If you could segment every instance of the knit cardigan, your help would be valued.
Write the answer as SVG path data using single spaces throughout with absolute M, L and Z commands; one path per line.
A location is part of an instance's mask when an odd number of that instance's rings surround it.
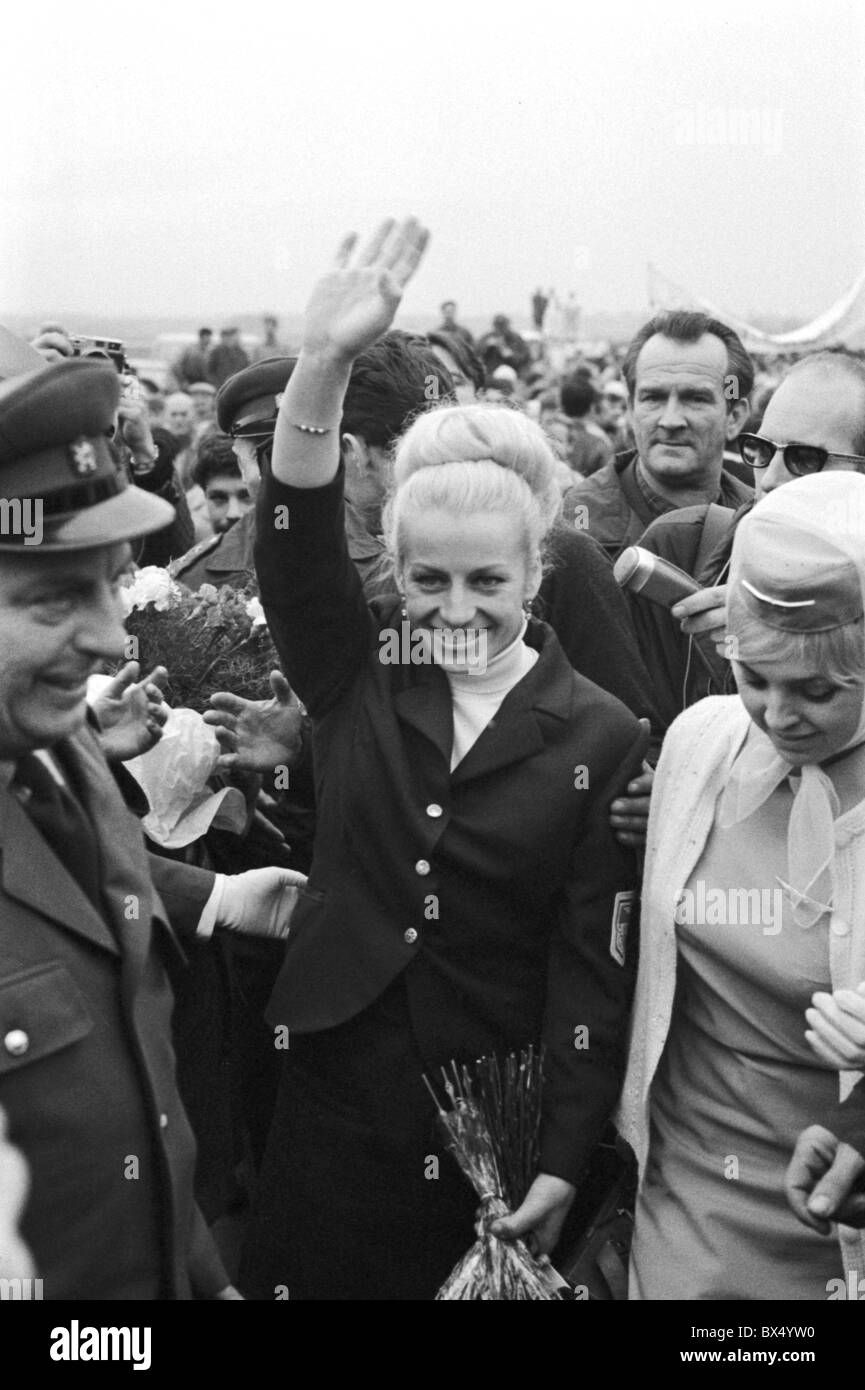
M 676 980 L 677 953 L 674 918 L 684 887 L 701 857 L 713 824 L 717 800 L 751 723 L 739 696 L 712 696 L 698 702 L 676 718 L 666 735 L 656 773 L 651 804 L 642 895 L 640 955 L 627 1070 L 617 1116 L 617 1126 L 636 1154 L 642 1183 L 648 1153 L 650 1088 L 666 1042 L 672 1014 Z M 832 867 L 834 908 L 830 924 L 830 975 L 832 988 L 855 987 L 865 978 L 865 799 L 836 821 L 836 852 Z M 838 1233 L 847 1276 L 865 1277 L 865 1232 L 839 1225 Z M 843 1100 L 862 1072 L 839 1072 L 839 1095 Z M 809 1122 L 820 1123 L 824 1117 L 814 1113 Z

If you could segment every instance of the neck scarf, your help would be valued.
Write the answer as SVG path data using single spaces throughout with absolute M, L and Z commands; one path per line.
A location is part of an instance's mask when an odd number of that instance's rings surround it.
M 753 632 L 755 618 L 762 632 L 755 661 L 775 646 L 780 657 L 792 634 L 825 633 L 862 620 L 865 588 L 865 477 L 847 472 L 812 475 L 784 485 L 759 502 L 738 526 L 732 554 L 727 609 L 728 634 L 736 641 L 738 628 Z M 788 828 L 786 881 L 780 883 L 789 891 L 794 919 L 802 928 L 814 925 L 831 904 L 836 821 L 841 806 L 830 776 L 819 764 L 794 765 L 778 752 L 768 736 L 754 725 L 735 757 L 718 808 L 718 824 L 725 829 L 751 816 L 786 779 L 795 793 Z M 865 741 L 865 700 L 855 732 L 839 752 L 847 752 Z M 737 655 L 743 662 L 749 659 L 747 635 Z

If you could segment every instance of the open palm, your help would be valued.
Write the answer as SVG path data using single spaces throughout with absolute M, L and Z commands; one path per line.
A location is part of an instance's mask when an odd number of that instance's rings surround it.
M 303 346 L 306 352 L 334 352 L 350 361 L 379 338 L 391 325 L 405 287 L 421 262 L 430 234 L 412 217 L 399 225 L 392 218 L 383 222 L 366 246 L 354 256 L 357 238 L 353 233 L 344 238 L 338 250 L 335 267 L 317 282 L 306 310 Z

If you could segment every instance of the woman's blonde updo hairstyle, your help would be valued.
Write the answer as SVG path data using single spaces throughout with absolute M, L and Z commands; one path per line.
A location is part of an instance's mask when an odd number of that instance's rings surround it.
M 557 460 L 542 429 L 521 412 L 503 405 L 443 406 L 420 415 L 396 444 L 394 467 L 394 489 L 383 516 L 385 540 L 397 570 L 403 566 L 403 523 L 407 517 L 439 509 L 458 515 L 503 512 L 521 517 L 527 563 L 532 567 L 539 559 L 542 543 L 560 511 L 561 492 L 556 480 Z

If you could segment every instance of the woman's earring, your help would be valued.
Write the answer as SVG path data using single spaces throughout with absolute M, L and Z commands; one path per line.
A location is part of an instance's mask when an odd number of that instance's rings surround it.
M 532 615 L 532 611 L 531 600 L 526 599 L 523 603 L 523 613 L 526 618 L 530 618 Z
M 401 604 L 401 615 L 404 619 L 407 618 L 406 597 L 404 594 L 400 594 L 399 596 Z

